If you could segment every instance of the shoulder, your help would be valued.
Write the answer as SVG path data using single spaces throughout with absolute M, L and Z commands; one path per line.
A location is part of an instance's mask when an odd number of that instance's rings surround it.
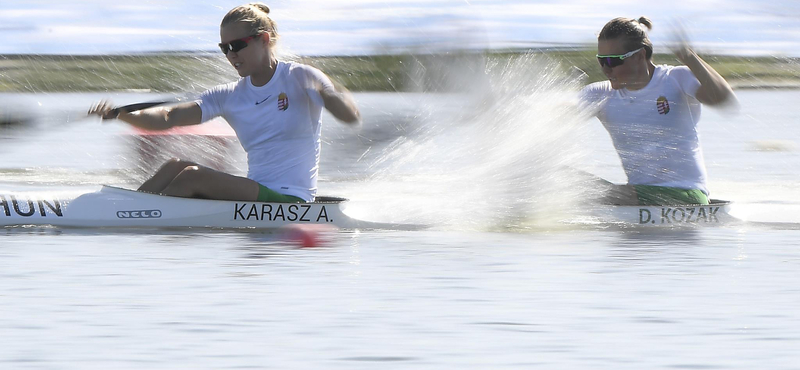
M 613 90 L 609 81 L 600 81 L 588 85 L 583 88 L 580 92 L 580 96 L 582 100 L 589 101 L 597 101 L 609 95 Z
M 589 116 L 597 116 L 601 111 L 613 92 L 610 82 L 606 80 L 606 81 L 595 82 L 584 87 L 579 93 L 577 101 L 577 105 L 580 111 Z
M 690 69 L 686 66 L 669 66 L 665 65 L 663 66 L 658 66 L 663 69 L 664 80 L 681 90 L 684 93 L 694 98 L 697 91 L 700 86 L 700 83 Z
M 656 68 L 656 73 L 661 73 L 665 76 L 674 79 L 682 80 L 688 78 L 694 78 L 694 75 L 691 71 L 687 66 L 658 65 Z
M 245 80 L 244 78 L 239 79 L 239 80 L 223 84 L 217 85 L 207 90 L 205 94 L 226 94 L 232 92 L 238 88 Z
M 280 62 L 284 64 L 286 72 L 290 75 L 300 79 L 304 81 L 308 79 L 318 79 L 325 75 L 321 70 L 309 65 L 296 62 Z
M 205 122 L 213 117 L 221 115 L 224 110 L 225 105 L 230 101 L 230 98 L 241 84 L 244 79 L 239 79 L 241 80 L 223 84 L 217 85 L 203 92 L 195 102 L 200 107 L 202 114 L 201 121 Z
M 612 90 L 610 81 L 605 80 L 604 81 L 600 81 L 592 83 L 586 86 L 581 90 L 583 91 L 608 92 Z
M 312 66 L 300 63 L 292 62 L 285 62 L 287 74 L 300 84 L 302 88 L 318 91 L 326 89 L 332 89 L 333 85 L 329 77 L 325 75 L 322 71 Z

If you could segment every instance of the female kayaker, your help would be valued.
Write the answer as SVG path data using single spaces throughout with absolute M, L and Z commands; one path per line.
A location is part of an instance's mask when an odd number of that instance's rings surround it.
M 272 202 L 313 202 L 317 189 L 317 182 L 320 159 L 320 131 L 322 107 L 326 108 L 334 117 L 343 122 L 356 125 L 360 122 L 360 114 L 352 95 L 343 88 L 334 87 L 330 79 L 319 70 L 304 64 L 280 61 L 276 58 L 275 51 L 278 35 L 275 23 L 269 16 L 269 7 L 261 2 L 234 7 L 223 19 L 220 28 L 220 48 L 241 78 L 237 81 L 215 87 L 201 94 L 198 100 L 169 107 L 157 107 L 129 113 L 121 112 L 116 115 L 111 104 L 105 101 L 93 106 L 89 112 L 107 119 L 115 118 L 144 129 L 166 129 L 177 126 L 196 125 L 221 115 L 232 127 L 248 156 L 248 177 L 241 177 L 214 170 L 189 161 L 174 159 L 163 165 L 154 176 L 141 185 L 140 191 L 183 197 Z
M 598 62 L 608 80 L 587 85 L 581 92 L 581 101 L 602 123 L 610 135 L 628 179 L 627 185 L 614 185 L 607 182 L 606 203 L 629 205 L 653 205 L 708 204 L 707 175 L 697 129 L 702 105 L 717 106 L 737 102 L 729 83 L 691 49 L 684 38 L 671 50 L 684 66 L 656 65 L 652 62 L 653 46 L 646 32 L 653 26 L 648 18 L 642 17 L 638 19 L 616 18 L 605 24 L 598 37 Z

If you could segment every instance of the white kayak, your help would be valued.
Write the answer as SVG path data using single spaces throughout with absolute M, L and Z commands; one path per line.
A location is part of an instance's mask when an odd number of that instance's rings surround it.
M 100 190 L 64 199 L 43 193 L 0 194 L 0 226 L 49 225 L 63 227 L 98 227 L 111 228 L 156 227 L 182 228 L 187 227 L 210 228 L 239 228 L 274 229 L 295 224 L 324 224 L 347 229 L 394 229 L 417 228 L 413 225 L 404 225 L 363 221 L 351 218 L 344 213 L 343 208 L 346 199 L 333 197 L 318 197 L 314 203 L 272 203 L 194 199 L 151 194 L 110 186 L 103 186 Z
M 620 223 L 628 225 L 645 226 L 710 226 L 727 224 L 743 221 L 732 215 L 732 202 L 712 199 L 708 205 L 649 206 L 605 206 L 594 209 L 592 215 L 604 223 Z

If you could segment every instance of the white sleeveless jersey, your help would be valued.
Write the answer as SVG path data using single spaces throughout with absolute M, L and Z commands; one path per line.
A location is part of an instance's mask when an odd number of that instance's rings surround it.
M 248 173 L 247 177 L 279 193 L 298 197 L 312 202 L 316 194 L 320 154 L 320 139 L 321 115 L 324 104 L 319 91 L 333 88 L 331 81 L 319 70 L 306 65 L 290 62 L 279 62 L 273 77 L 265 86 L 255 87 L 247 76 L 236 82 L 217 86 L 203 93 L 197 103 L 202 110 L 202 122 L 221 116 L 230 124 L 247 154 L 248 162 Z
M 608 80 L 587 85 L 581 92 L 581 101 L 602 123 L 610 135 L 631 185 L 649 185 L 701 190 L 708 195 L 706 184 L 707 175 L 696 125 L 700 119 L 701 105 L 695 96 L 700 84 L 688 67 L 660 65 L 656 67 L 651 80 L 643 89 L 632 91 L 625 89 L 613 90 Z

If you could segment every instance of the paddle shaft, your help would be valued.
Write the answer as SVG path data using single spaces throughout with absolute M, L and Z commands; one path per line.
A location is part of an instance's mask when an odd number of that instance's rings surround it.
M 128 112 L 128 113 L 145 109 L 166 104 L 173 103 L 176 101 L 174 100 L 170 101 L 156 101 L 152 102 L 136 103 L 122 106 L 114 108 L 111 112 L 113 117 L 117 117 L 120 113 L 124 112 Z

